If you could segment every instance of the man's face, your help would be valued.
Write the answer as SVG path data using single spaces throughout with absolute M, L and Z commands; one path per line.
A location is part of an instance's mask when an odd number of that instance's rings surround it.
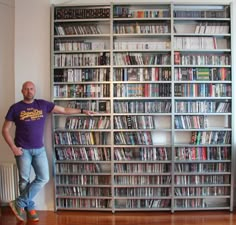
M 33 100 L 35 95 L 36 90 L 35 89 L 35 85 L 33 83 L 29 82 L 28 82 L 24 84 L 22 88 L 22 92 L 24 99 L 24 100 L 29 101 Z

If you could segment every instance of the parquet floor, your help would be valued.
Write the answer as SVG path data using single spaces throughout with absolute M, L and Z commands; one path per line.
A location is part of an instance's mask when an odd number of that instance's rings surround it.
M 118 212 L 114 213 L 108 212 L 66 211 L 52 212 L 54 211 L 39 211 L 40 221 L 38 222 L 19 222 L 8 207 L 3 207 L 0 217 L 0 225 L 21 225 L 25 224 L 30 225 L 30 224 L 45 225 L 236 225 L 236 212 L 222 211 L 197 211 L 177 212 L 173 213 L 169 212 Z

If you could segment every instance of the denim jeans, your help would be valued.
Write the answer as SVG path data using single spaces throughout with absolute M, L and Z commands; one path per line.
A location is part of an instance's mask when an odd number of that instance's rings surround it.
M 32 200 L 49 180 L 49 172 L 48 161 L 45 148 L 43 146 L 42 148 L 34 149 L 22 149 L 23 153 L 21 156 L 17 156 L 15 157 L 19 173 L 19 186 L 20 196 L 16 199 L 16 203 L 19 207 L 24 208 L 27 210 L 30 210 L 35 208 L 35 204 L 33 200 Z M 35 177 L 33 181 L 30 181 L 31 168 L 33 168 L 35 173 Z

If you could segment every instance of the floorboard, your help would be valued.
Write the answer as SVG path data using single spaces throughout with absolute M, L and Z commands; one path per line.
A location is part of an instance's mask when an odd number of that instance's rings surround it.
M 54 211 L 38 211 L 40 218 L 40 222 L 32 222 L 28 221 L 24 223 L 17 220 L 9 207 L 3 207 L 1 210 L 0 221 L 0 225 L 21 225 L 25 224 L 30 225 L 30 224 L 45 225 L 236 225 L 236 211 L 232 212 L 226 211 L 197 211 L 177 212 L 173 213 L 169 212 L 118 212 L 114 213 L 108 212 L 66 211 L 52 212 Z

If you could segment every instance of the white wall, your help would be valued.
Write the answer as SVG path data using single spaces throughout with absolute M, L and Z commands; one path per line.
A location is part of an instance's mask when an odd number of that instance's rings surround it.
M 54 4 L 68 4 L 72 5 L 79 4 L 101 4 L 120 3 L 133 3 L 131 2 L 138 3 L 166 3 L 190 3 L 188 4 L 197 3 L 211 3 L 218 4 L 216 3 L 222 4 L 227 3 L 225 4 L 236 0 L 223 0 L 225 1 L 219 0 L 190 0 L 192 1 L 184 0 L 145 0 L 94 0 L 90 2 L 87 2 L 83 0 L 51 0 L 51 3 Z
M 50 3 L 55 4 L 85 4 L 84 0 L 67 1 L 63 0 L 15 0 L 15 9 L 14 6 L 14 0 L 0 0 L 0 81 L 0 122 L 3 123 L 4 117 L 9 105 L 22 99 L 21 92 L 20 92 L 22 83 L 26 80 L 31 80 L 36 83 L 37 89 L 37 98 L 41 98 L 50 99 Z M 44 210 L 54 210 L 53 185 L 53 180 L 50 181 L 35 200 L 37 204 L 37 209 Z M 50 117 L 46 126 L 45 138 L 45 142 L 48 152 L 50 168 L 52 168 L 51 126 Z M 0 161 L 14 161 L 12 154 L 1 136 L 0 139 Z M 127 3 L 127 0 L 114 1 L 104 0 L 93 0 L 93 4 L 100 3 L 121 2 Z M 222 1 L 212 0 L 207 0 L 207 2 L 218 3 L 222 3 Z M 205 0 L 191 1 L 197 3 L 206 2 Z M 135 0 L 135 2 L 147 2 L 143 0 Z M 184 2 L 176 0 L 171 2 Z M 158 2 L 156 0 L 148 1 L 151 2 Z M 171 1 L 161 1 L 167 3 Z M 52 179 L 52 169 L 50 173 Z M 14 16 L 14 9 L 15 11 L 15 19 Z M 224 1 L 226 3 L 231 1 Z
M 16 0 L 15 3 L 15 80 L 16 102 L 22 99 L 20 90 L 23 82 L 27 80 L 33 81 L 36 85 L 37 89 L 36 98 L 42 98 L 50 100 L 50 4 L 49 0 Z M 51 178 L 51 180 L 36 198 L 36 207 L 45 210 L 53 210 L 54 205 L 53 202 L 53 183 Z M 45 141 L 48 152 L 48 155 L 50 164 L 50 168 L 52 168 L 52 162 L 51 134 L 51 128 L 50 117 L 46 126 Z
M 0 124 L 2 125 L 4 121 L 5 113 L 9 106 L 14 100 L 15 91 L 14 72 L 14 0 L 0 0 L 0 59 Z M 0 134 L 0 161 L 10 161 L 14 160 L 13 153 L 12 155 L 2 137 Z

